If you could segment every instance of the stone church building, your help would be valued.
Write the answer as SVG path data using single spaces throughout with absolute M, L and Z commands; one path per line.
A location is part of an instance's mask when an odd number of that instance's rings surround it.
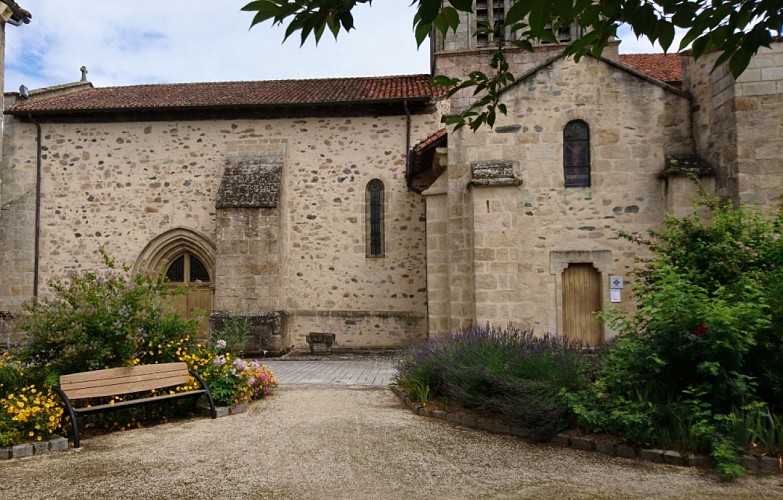
M 741 78 L 734 80 L 724 68 L 711 72 L 713 57 L 694 62 L 688 54 L 620 55 L 616 42 L 599 58 L 565 59 L 558 45 L 542 45 L 532 52 L 509 50 L 508 56 L 518 80 L 502 94 L 509 111 L 490 129 L 451 131 L 442 120 L 470 104 L 470 96 L 447 97 L 431 85 L 431 75 L 95 87 L 87 80 L 5 96 L 0 203 L 0 312 L 13 313 L 31 298 L 47 296 L 47 282 L 72 270 L 101 269 L 100 248 L 136 273 L 158 272 L 195 290 L 175 306 L 185 316 L 200 317 L 203 335 L 229 316 L 249 316 L 253 325 L 252 350 L 280 351 L 304 346 L 308 332 L 334 332 L 338 346 L 346 348 L 403 346 L 415 339 L 439 336 L 471 324 L 515 325 L 597 344 L 614 335 L 592 313 L 613 304 L 633 308 L 633 270 L 640 248 L 617 236 L 620 231 L 643 232 L 660 227 L 665 213 L 687 214 L 696 188 L 687 175 L 694 172 L 708 188 L 728 199 L 774 206 L 783 194 L 783 41 L 759 52 Z M 490 40 L 471 37 L 477 19 L 465 16 L 459 33 L 432 40 L 432 73 L 459 76 L 486 63 Z M 575 29 L 559 34 L 564 44 L 578 36 Z

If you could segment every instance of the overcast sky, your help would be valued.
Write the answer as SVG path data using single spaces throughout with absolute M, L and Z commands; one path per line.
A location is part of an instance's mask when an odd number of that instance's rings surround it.
M 266 23 L 248 30 L 253 15 L 239 10 L 248 0 L 16 0 L 34 16 L 30 25 L 6 26 L 6 91 L 17 91 L 22 83 L 31 89 L 78 81 L 82 64 L 88 68 L 88 79 L 96 86 L 203 81 L 231 81 L 429 73 L 428 42 L 417 50 L 411 28 L 414 11 L 409 0 L 374 0 L 372 7 L 359 4 L 354 13 L 356 29 L 349 34 L 342 33 L 337 41 L 326 33 L 317 48 L 312 40 L 300 48 L 297 34 L 283 44 L 283 29 Z M 632 37 L 624 37 L 621 52 L 659 52 L 648 44 L 639 43 Z

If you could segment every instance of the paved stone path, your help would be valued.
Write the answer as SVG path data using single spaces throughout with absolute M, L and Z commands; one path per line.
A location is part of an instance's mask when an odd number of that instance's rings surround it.
M 304 385 L 314 385 L 356 387 L 385 387 L 390 383 L 395 373 L 395 363 L 393 359 L 370 359 L 363 360 L 262 360 L 273 372 L 277 376 L 279 386 Z

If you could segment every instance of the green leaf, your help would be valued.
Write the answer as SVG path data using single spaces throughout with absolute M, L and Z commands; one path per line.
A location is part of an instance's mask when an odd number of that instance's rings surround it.
M 414 33 L 418 48 L 419 48 L 425 39 L 426 39 L 430 32 L 432 25 L 428 23 L 419 22 L 415 27 Z
M 345 31 L 349 31 L 354 28 L 354 22 L 352 14 L 348 10 L 339 14 L 339 20 Z
M 327 25 L 332 33 L 335 39 L 336 39 L 338 35 L 340 30 L 340 26 L 333 17 L 329 17 L 327 20 Z
M 634 32 L 637 36 L 645 36 L 649 38 L 653 41 L 656 37 L 656 31 L 657 17 L 653 8 L 650 4 L 644 4 L 637 9 L 635 11 L 631 17 L 630 22 Z
M 459 14 L 457 10 L 451 7 L 444 7 L 438 17 L 445 19 L 447 26 L 454 31 L 458 28 L 460 21 Z
M 449 0 L 449 3 L 455 8 L 460 11 L 465 12 L 473 12 L 472 7 L 473 9 L 473 0 Z
M 531 7 L 529 17 L 529 22 L 531 30 L 534 34 L 540 36 L 540 32 L 544 32 L 545 25 L 551 21 L 551 13 L 552 5 L 550 0 L 539 0 L 535 2 L 531 1 Z
M 441 5 L 440 0 L 420 0 L 419 6 L 417 12 L 420 21 L 427 24 L 431 24 L 435 19 L 441 9 Z
M 528 40 L 513 40 L 512 39 L 511 44 L 516 47 L 527 51 L 533 51 L 533 47 L 532 43 Z
M 732 74 L 735 78 L 739 77 L 747 67 L 752 57 L 753 53 L 741 46 L 731 57 L 729 63 L 729 68 Z
M 530 11 L 530 6 L 529 2 L 522 1 L 518 1 L 512 5 L 512 6 L 506 14 L 505 19 L 505 23 L 510 25 L 521 21 L 527 16 Z
M 453 86 L 459 84 L 459 79 L 453 78 L 443 75 L 437 75 L 432 78 L 433 85 L 438 87 L 447 86 Z
M 709 35 L 705 35 L 698 38 L 693 42 L 692 47 L 692 53 L 694 58 L 697 59 L 702 55 L 711 47 L 712 43 Z
M 675 32 L 674 25 L 664 19 L 660 19 L 657 24 L 658 36 L 658 40 L 665 53 L 667 52 L 671 45 L 675 36 Z

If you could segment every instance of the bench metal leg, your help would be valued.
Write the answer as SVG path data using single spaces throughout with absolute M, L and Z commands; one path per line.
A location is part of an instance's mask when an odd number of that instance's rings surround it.
M 72 425 L 72 430 L 74 447 L 75 449 L 80 447 L 80 443 L 78 431 L 78 424 L 74 410 L 69 399 L 65 394 L 60 388 L 59 386 L 52 387 L 64 402 L 67 410 L 68 410 Z
M 190 369 L 189 372 L 199 383 L 201 387 L 205 392 L 208 402 L 210 413 L 212 419 L 217 419 L 217 414 L 216 409 L 210 392 L 207 386 L 201 377 L 197 373 Z

